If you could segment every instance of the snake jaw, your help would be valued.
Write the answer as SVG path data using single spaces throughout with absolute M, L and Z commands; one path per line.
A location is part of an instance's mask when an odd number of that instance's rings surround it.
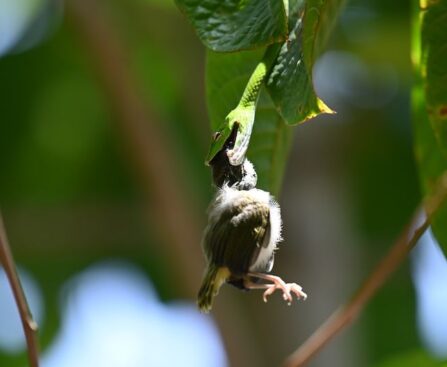
M 251 136 L 255 117 L 255 109 L 251 108 L 239 107 L 232 111 L 229 116 L 238 122 L 234 122 L 237 124 L 237 129 L 232 130 L 235 133 L 233 146 L 227 150 L 227 155 L 229 159 L 230 164 L 234 166 L 240 165 L 244 162 L 250 141 Z

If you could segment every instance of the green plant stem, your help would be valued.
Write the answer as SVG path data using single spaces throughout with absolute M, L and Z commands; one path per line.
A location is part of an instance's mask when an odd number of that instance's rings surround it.
M 429 226 L 433 215 L 445 200 L 447 193 L 447 173 L 443 175 L 438 184 L 434 195 L 426 200 L 424 204 L 415 213 L 409 223 L 389 251 L 373 270 L 347 303 L 339 308 L 295 351 L 287 358 L 283 366 L 286 367 L 296 367 L 303 366 L 314 356 L 333 338 L 343 329 L 354 321 L 359 315 L 368 302 L 384 284 L 389 277 L 400 265 L 417 243 L 420 238 Z M 422 223 L 418 225 L 423 217 L 426 216 Z
M 39 362 L 38 357 L 37 324 L 33 319 L 22 287 L 19 279 L 14 261 L 7 237 L 1 213 L 0 214 L 0 263 L 4 268 L 6 274 L 13 293 L 22 323 L 27 345 L 28 358 L 30 367 L 39 367 Z

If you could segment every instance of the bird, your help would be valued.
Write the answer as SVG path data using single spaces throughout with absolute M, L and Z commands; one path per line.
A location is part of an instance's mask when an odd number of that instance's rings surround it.
M 211 161 L 214 182 L 218 189 L 208 209 L 208 222 L 203 235 L 202 246 L 207 264 L 201 286 L 198 293 L 197 303 L 200 310 L 206 313 L 211 310 L 214 298 L 223 284 L 227 283 L 243 290 L 264 289 L 263 298 L 267 303 L 267 297 L 277 290 L 281 290 L 285 301 L 290 305 L 294 294 L 299 300 L 308 298 L 297 283 L 285 283 L 280 277 L 270 274 L 274 263 L 274 256 L 278 244 L 281 240 L 282 222 L 280 209 L 279 205 L 269 192 L 256 188 L 257 178 L 256 172 L 251 162 L 246 158 L 240 166 L 234 166 L 229 163 L 225 148 Z

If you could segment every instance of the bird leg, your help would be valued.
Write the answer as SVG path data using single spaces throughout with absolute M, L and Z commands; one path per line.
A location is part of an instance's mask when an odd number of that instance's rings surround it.
M 273 275 L 269 274 L 259 273 L 248 273 L 248 277 L 256 278 L 272 282 L 268 284 L 264 283 L 255 283 L 248 279 L 245 279 L 244 284 L 247 289 L 266 289 L 263 294 L 263 298 L 264 302 L 267 302 L 267 297 L 272 294 L 278 289 L 283 292 L 283 299 L 290 305 L 293 300 L 292 294 L 296 295 L 298 299 L 302 298 L 304 301 L 308 296 L 302 291 L 302 287 L 295 283 L 286 283 L 278 276 Z

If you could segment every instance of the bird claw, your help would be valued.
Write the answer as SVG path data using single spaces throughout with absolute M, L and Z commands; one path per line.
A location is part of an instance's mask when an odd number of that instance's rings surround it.
M 296 299 L 300 299 L 307 300 L 307 294 L 302 291 L 302 287 L 295 283 L 285 283 L 279 281 L 269 285 L 265 292 L 263 294 L 263 298 L 264 302 L 267 302 L 267 297 L 274 293 L 277 290 L 281 290 L 283 293 L 283 298 L 290 306 L 293 299 L 292 293 L 298 298 Z

